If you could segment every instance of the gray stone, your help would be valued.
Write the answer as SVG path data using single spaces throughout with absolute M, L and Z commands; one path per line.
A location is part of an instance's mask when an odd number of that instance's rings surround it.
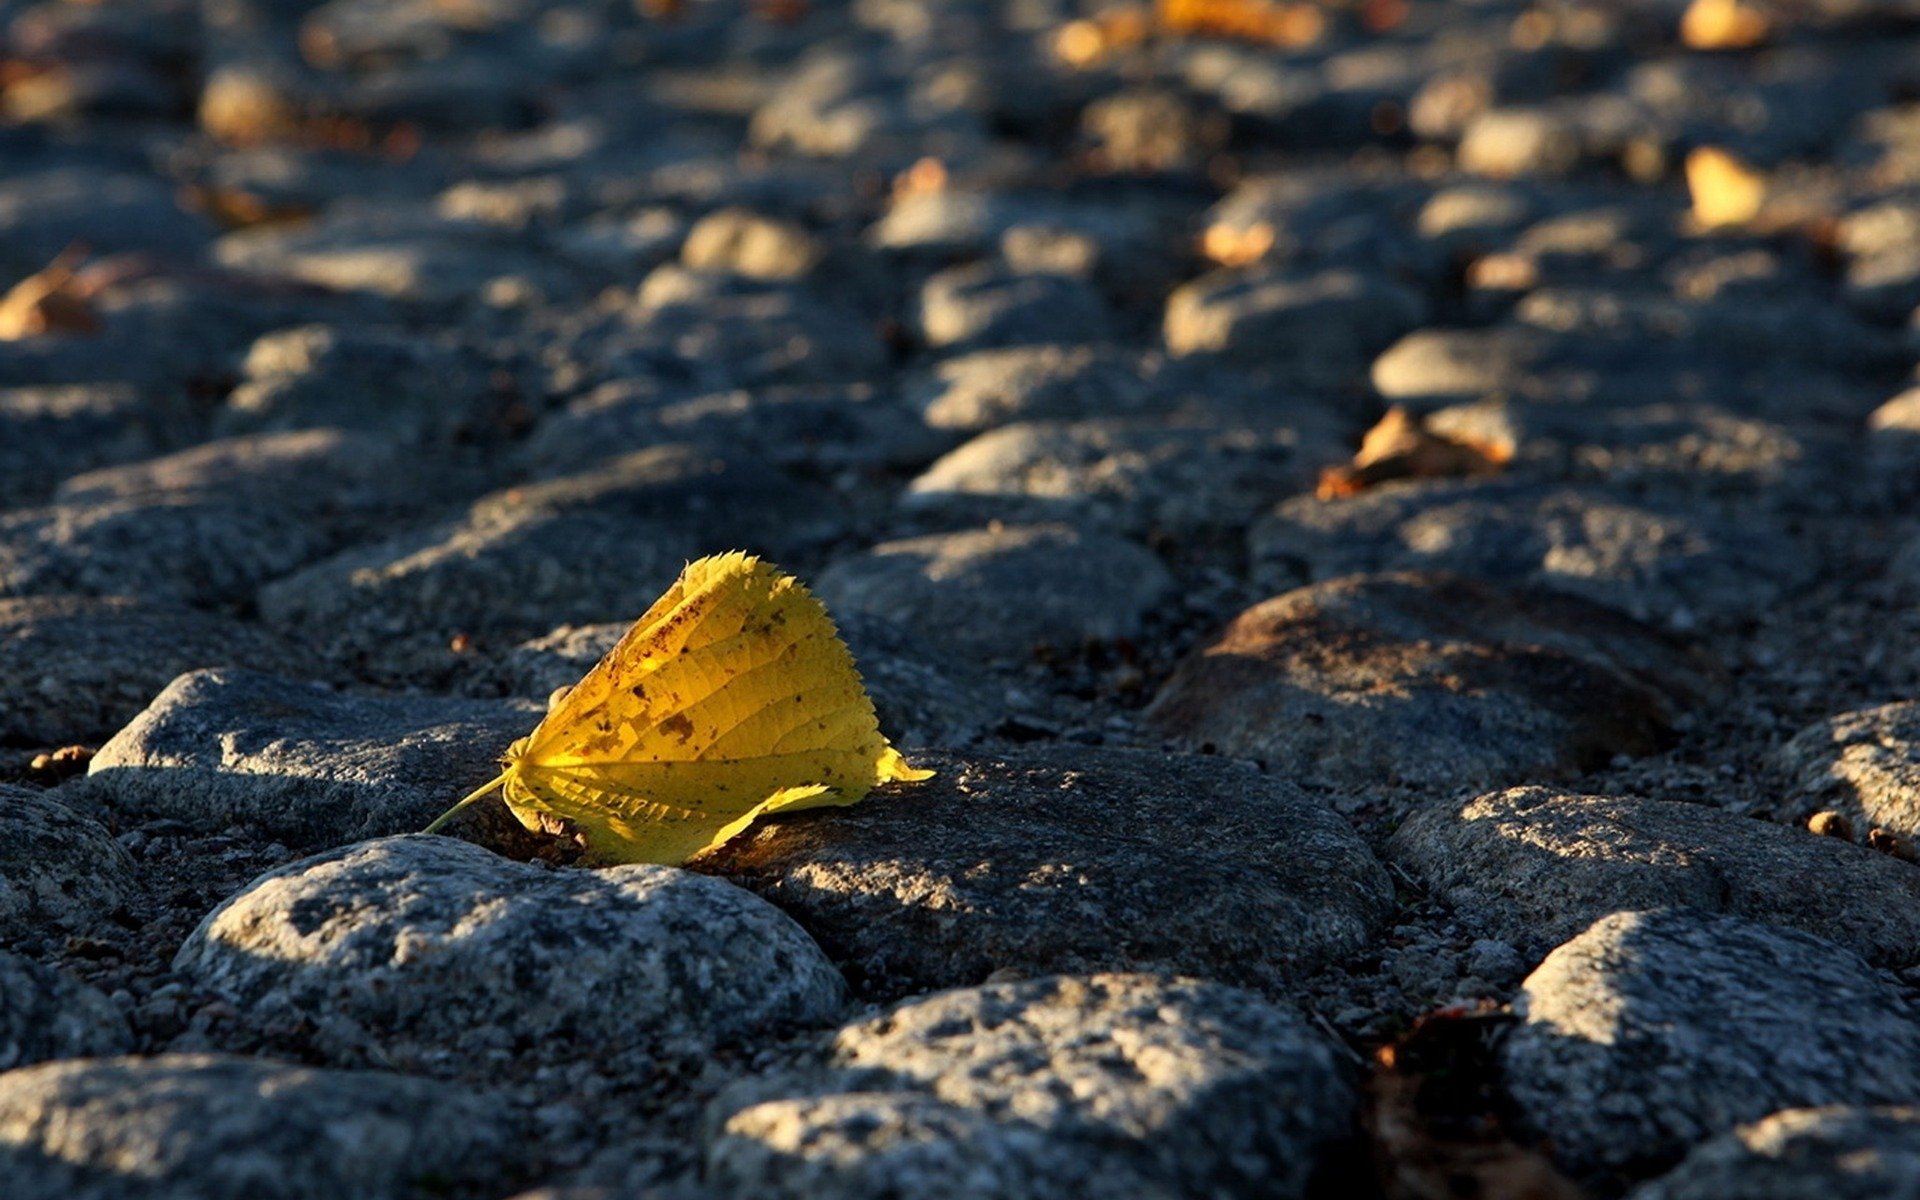
M 1066 344 L 1103 341 L 1112 335 L 1111 317 L 1099 293 L 1084 281 L 1051 272 L 1018 273 L 996 263 L 977 263 L 941 271 L 926 282 L 920 295 L 918 317 L 921 335 L 930 346 L 988 347 L 1027 344 Z
M 1778 751 L 1777 762 L 1793 785 L 1783 806 L 1791 816 L 1803 819 L 1817 810 L 1832 809 L 1848 817 L 1863 836 L 1871 829 L 1882 828 L 1908 840 L 1920 839 L 1920 701 L 1904 701 L 1836 715 L 1802 730 Z
M 632 302 L 585 325 L 576 338 L 560 343 L 554 350 L 576 361 L 588 384 L 660 373 L 684 381 L 701 392 L 778 383 L 832 383 L 867 378 L 887 365 L 887 353 L 873 321 L 840 300 L 789 282 L 755 280 L 729 273 L 695 271 L 670 263 L 649 273 Z
M 159 439 L 148 421 L 150 406 L 136 389 L 118 383 L 0 388 L 0 506 L 40 501 L 63 479 L 82 472 L 144 458 L 159 451 Z
M 723 455 L 747 455 L 774 466 L 816 471 L 822 468 L 916 468 L 951 447 L 951 437 L 926 425 L 890 393 L 865 384 L 775 385 L 695 395 L 649 382 L 615 381 L 587 394 L 541 422 L 523 451 L 528 464 L 543 474 L 560 474 L 610 454 L 664 444 L 696 444 Z
M 973 664 L 956 655 L 945 654 L 890 622 L 864 613 L 835 614 L 838 631 L 851 650 L 884 732 L 898 745 L 962 745 L 1009 717 L 1011 708 L 1005 691 Z M 542 702 L 557 689 L 572 686 L 607 653 L 630 628 L 630 623 L 619 622 L 580 626 L 564 626 L 515 647 L 504 656 L 493 673 L 515 695 Z
M 1476 400 L 1491 394 L 1516 392 L 1532 378 L 1552 349 L 1553 337 L 1542 331 L 1513 326 L 1499 326 L 1487 329 L 1423 329 L 1407 334 L 1380 353 L 1371 363 L 1370 376 L 1374 388 L 1386 399 L 1405 402 L 1456 400 Z
M 949 187 L 931 191 L 911 191 L 894 199 L 884 216 L 867 231 L 867 242 L 881 251 L 937 259 L 980 257 L 994 252 L 1011 230 L 1023 227 L 1041 227 L 1084 234 L 1102 246 L 1103 258 L 1131 264 L 1146 256 L 1150 270 L 1154 247 L 1160 239 L 1151 221 L 1120 208 L 1067 203 L 1052 195 L 1015 196 Z
M 90 166 L 62 166 L 49 169 L 12 171 L 0 190 L 0 264 L 10 275 L 36 271 L 77 241 L 99 254 L 140 251 L 181 260 L 195 259 L 210 239 L 213 231 L 206 218 L 184 211 L 177 202 L 175 186 L 161 178 Z
M 135 897 L 138 887 L 135 863 L 104 826 L 41 792 L 0 784 L 0 933 L 0 939 L 10 940 L 55 931 L 86 935 Z
M 681 250 L 681 263 L 694 270 L 724 270 L 759 279 L 798 279 L 808 274 L 825 256 L 825 247 L 805 229 L 794 223 L 739 209 L 724 209 L 701 218 L 688 232 Z
M 973 1200 L 1024 1200 L 1073 1195 L 1138 1197 L 1142 1200 L 1176 1200 L 1182 1193 L 1164 1180 L 1151 1177 L 1123 1157 L 1073 1141 L 1050 1138 L 1046 1130 L 955 1105 L 929 1095 L 854 1091 L 763 1102 L 733 1114 L 708 1152 L 708 1184 L 719 1196 L 803 1200 L 871 1200 L 886 1196 L 960 1195 Z
M 966 110 L 963 94 L 943 94 L 921 85 L 879 56 L 831 45 L 818 48 L 753 114 L 748 137 L 754 146 L 808 156 L 858 159 L 898 171 L 923 154 L 970 155 L 985 136 L 976 114 Z
M 1910 388 L 1875 409 L 1868 417 L 1869 443 L 1870 449 L 1868 461 L 1882 490 L 1899 500 L 1904 500 L 1920 491 L 1920 388 Z
M 303 851 L 418 829 L 497 772 L 497 756 L 539 722 L 535 705 L 419 697 L 359 695 L 252 672 L 217 670 L 190 673 L 176 680 L 92 758 L 86 778 L 66 785 L 76 797 L 124 812 L 181 821 L 200 833 L 217 833 L 236 825 Z M 519 826 L 501 804 L 475 805 L 475 836 L 509 839 Z
M 1920 962 L 1920 869 L 1865 847 L 1697 804 L 1625 797 L 1577 795 L 1531 786 L 1429 807 L 1405 822 L 1388 843 L 1387 853 L 1457 911 L 1463 921 L 1520 944 L 1557 945 L 1611 912 L 1681 905 L 1796 929 L 1832 940 L 1876 964 L 1902 968 Z
M 821 1063 L 809 1072 L 760 1085 L 757 1105 L 722 1097 L 714 1117 L 725 1122 L 708 1149 L 707 1176 L 729 1194 L 841 1198 L 941 1194 L 1003 1198 L 1077 1195 L 1301 1197 L 1325 1149 L 1347 1132 L 1355 1097 L 1332 1046 L 1299 1015 L 1229 987 L 1135 975 L 1098 975 L 1088 978 L 1056 977 L 947 992 L 908 1003 L 836 1033 Z
M 1663 501 L 1636 502 L 1609 491 L 1516 479 L 1482 481 L 1420 481 L 1379 486 L 1350 498 L 1326 502 L 1310 496 L 1284 501 L 1252 528 L 1249 544 L 1262 578 L 1278 584 L 1327 579 L 1361 572 L 1428 569 L 1455 572 L 1506 585 L 1538 585 L 1569 592 L 1677 630 L 1761 611 L 1817 577 L 1818 559 L 1786 536 L 1777 523 L 1749 516 L 1737 522 Z
M 1311 488 L 1320 468 L 1341 456 L 1341 446 L 1324 420 L 1309 420 L 1287 426 L 1202 418 L 1096 419 L 1066 422 L 1021 421 L 988 430 L 935 462 L 910 484 L 902 502 L 907 508 L 964 517 L 1022 520 L 1066 519 L 1137 535 L 1185 536 L 1208 529 L 1237 531 L 1250 513 L 1260 511 L 1287 495 Z
M 0 592 L 16 595 L 131 594 L 150 600 L 208 604 L 240 600 L 263 580 L 287 572 L 330 550 L 350 529 L 392 500 L 398 449 L 376 439 L 326 429 L 228 439 L 146 462 L 77 476 L 63 484 L 51 505 L 0 514 Z
M 1088 105 L 1081 115 L 1081 133 L 1105 170 L 1129 172 L 1192 171 L 1203 165 L 1204 160 L 1224 146 L 1230 129 L 1223 114 L 1205 111 L 1180 92 L 1155 88 L 1126 89 Z
M 1565 175 L 1582 159 L 1585 139 L 1567 109 L 1495 109 L 1478 116 L 1466 126 L 1457 152 L 1462 169 L 1494 178 Z
M 1347 789 L 1381 789 L 1396 786 L 1483 787 L 1572 774 L 1604 765 L 1616 755 L 1649 753 L 1662 745 L 1675 718 L 1711 692 L 1711 673 L 1675 642 L 1611 610 L 1572 597 L 1503 591 L 1462 577 L 1405 573 L 1345 578 L 1286 593 L 1240 613 L 1224 632 L 1185 658 L 1145 714 L 1152 725 L 1183 743 L 1267 761 L 1288 776 L 1319 780 Z
M 665 445 L 610 460 L 570 475 L 510 487 L 481 498 L 452 521 L 358 546 L 266 586 L 259 593 L 260 611 L 270 625 L 306 632 L 332 656 L 366 679 L 385 685 L 431 684 L 461 666 L 450 647 L 460 635 L 496 642 L 516 641 L 563 622 L 585 623 L 635 618 L 669 587 L 688 560 L 735 547 L 787 561 L 837 529 L 832 496 L 761 464 L 682 445 Z
M 213 258 L 223 266 L 243 271 L 279 275 L 325 288 L 433 306 L 452 306 L 471 302 L 496 279 L 519 277 L 535 282 L 550 294 L 566 294 L 568 275 L 545 256 L 534 253 L 515 231 L 492 228 L 478 222 L 447 219 L 410 205 L 355 199 L 332 204 L 322 219 L 298 225 L 267 224 L 226 233 L 213 247 Z
M 854 964 L 870 990 L 884 994 L 981 982 L 998 969 L 1023 972 L 1159 969 L 1195 974 L 1280 993 L 1317 968 L 1363 951 L 1392 910 L 1392 889 L 1381 868 L 1343 820 L 1277 779 L 1219 760 L 1078 747 L 989 757 L 913 752 L 912 762 L 938 772 L 933 779 L 873 796 L 858 805 L 763 822 L 702 861 L 702 869 L 725 873 L 788 910 L 837 958 Z M 1180 903 L 1166 903 L 1169 880 L 1179 880 Z
M 1551 1140 L 1555 1157 L 1575 1172 L 1643 1173 L 1672 1162 L 1705 1139 L 1785 1108 L 1840 1104 L 1893 1104 L 1920 1101 L 1920 1028 L 1898 990 L 1847 950 L 1810 935 L 1684 908 L 1612 914 L 1553 952 L 1525 982 L 1517 1008 L 1525 1020 L 1500 1047 L 1506 1086 L 1531 1130 Z
M 47 1064 L 0 1074 L 0 1178 L 7 1179 L 9 1200 L 376 1200 L 419 1200 L 495 1180 L 524 1155 L 503 1111 L 482 1094 L 382 1072 L 312 1070 L 268 1061 L 197 1055 L 164 1055 L 151 1058 L 109 1058 Z
M 451 439 L 456 433 L 478 434 L 494 396 L 485 364 L 478 356 L 446 338 L 424 337 L 410 331 L 316 325 L 277 331 L 254 342 L 244 361 L 245 381 L 230 394 L 215 424 L 220 433 L 239 433 L 327 426 L 368 430 L 411 442 Z
M 1419 297 L 1406 289 L 1349 271 L 1336 270 L 1315 274 L 1216 272 L 1181 286 L 1168 298 L 1163 337 L 1173 355 L 1216 354 L 1237 362 L 1270 367 L 1302 382 L 1318 386 L 1340 386 L 1361 377 L 1379 352 L 1420 323 L 1425 308 Z
M 0 1072 L 44 1061 L 125 1053 L 133 1047 L 126 1017 L 104 994 L 60 971 L 14 954 L 0 951 Z
M 590 872 L 514 862 L 455 839 L 415 835 L 361 843 L 272 870 L 210 913 L 182 946 L 173 969 L 264 1022 L 282 1013 L 312 1021 L 314 1050 L 351 1066 L 366 1054 L 409 1069 L 481 1078 L 529 1055 L 593 1059 L 605 1070 L 648 1066 L 651 1056 L 685 1058 L 788 1026 L 825 1023 L 841 1010 L 845 985 L 835 968 L 791 919 L 744 890 L 674 868 L 643 863 Z
M 971 352 L 942 362 L 932 376 L 910 386 L 908 401 L 921 410 L 928 425 L 943 429 L 978 431 L 1016 420 L 1069 420 L 1130 415 L 1150 409 L 1154 396 L 1140 364 L 1124 352 L 1087 347 L 1038 345 Z
M 44 746 L 96 743 L 117 731 L 179 674 L 203 667 L 231 666 L 270 671 L 287 669 L 296 657 L 290 646 L 254 626 L 199 611 L 144 603 L 123 597 L 98 598 L 51 596 L 0 600 L 0 676 L 9 682 L 0 693 L 0 742 Z
M 1436 191 L 1421 208 L 1415 222 L 1421 236 L 1438 242 L 1452 250 L 1467 250 L 1492 244 L 1502 244 L 1537 215 L 1538 199 L 1523 188 L 1479 183 L 1463 183 Z
M 831 610 L 876 615 L 953 652 L 1004 662 L 1025 662 L 1040 645 L 1072 650 L 1087 641 L 1126 637 L 1138 629 L 1141 617 L 1173 589 L 1172 578 L 1154 555 L 1134 543 L 1057 524 L 987 528 L 887 542 L 826 568 L 814 588 Z
M 1476 403 L 1438 409 L 1425 418 L 1426 429 L 1441 436 L 1496 448 L 1509 455 L 1503 469 L 1506 475 L 1571 482 L 1601 480 L 1611 486 L 1655 489 L 1669 503 L 1690 492 L 1799 505 L 1809 493 L 1838 494 L 1856 451 L 1848 441 L 1813 430 L 1750 417 L 1718 404 L 1586 406 L 1493 397 Z
M 1629 1200 L 1904 1200 L 1920 1197 L 1920 1109 L 1908 1107 L 1836 1107 L 1789 1109 L 1720 1135 L 1696 1147 L 1678 1168 L 1630 1193 Z
M 1514 308 L 1514 318 L 1523 324 L 1587 342 L 1586 353 L 1612 352 L 1623 357 L 1655 355 L 1687 359 L 1724 359 L 1745 362 L 1784 362 L 1798 367 L 1825 366 L 1856 372 L 1877 367 L 1891 368 L 1911 361 L 1897 334 L 1867 324 L 1844 309 L 1800 292 L 1769 296 L 1763 305 L 1737 294 L 1690 301 L 1660 290 L 1597 284 L 1539 287 L 1529 292 Z

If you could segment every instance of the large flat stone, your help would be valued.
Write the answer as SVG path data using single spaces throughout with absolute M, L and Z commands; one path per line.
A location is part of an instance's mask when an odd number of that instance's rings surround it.
M 177 676 L 191 670 L 222 665 L 268 671 L 289 669 L 298 657 L 290 645 L 256 626 L 195 610 L 116 597 L 43 596 L 0 600 L 0 676 L 9 682 L 0 692 L 0 743 L 36 745 L 93 744 L 117 731 Z
M 717 1105 L 718 1136 L 708 1145 L 707 1176 L 724 1194 L 845 1200 L 878 1196 L 949 1194 L 1001 1198 L 1072 1195 L 1301 1197 L 1323 1152 L 1349 1125 L 1354 1096 L 1331 1044 L 1299 1015 L 1229 987 L 1135 975 L 1100 975 L 1089 978 L 1058 977 L 947 992 L 908 1003 L 837 1033 L 821 1062 L 793 1077 L 769 1080 Z
M 1920 868 L 1861 846 L 1698 804 L 1612 796 L 1576 795 L 1530 786 L 1428 807 L 1405 822 L 1388 843 L 1388 855 L 1455 908 L 1461 919 L 1515 944 L 1552 945 L 1572 937 L 1594 921 L 1615 911 L 1685 906 L 1793 928 L 1831 940 L 1878 964 L 1902 968 L 1920 961 Z
M 836 958 L 849 962 L 869 990 L 885 995 L 980 982 L 997 971 L 1173 970 L 1280 992 L 1311 971 L 1364 950 L 1392 909 L 1392 890 L 1384 872 L 1343 820 L 1278 780 L 1220 760 L 1078 748 L 1028 751 L 998 759 L 915 751 L 913 761 L 938 772 L 932 780 L 876 794 L 860 804 L 764 822 L 701 861 L 701 869 L 720 872 L 752 888 L 793 914 Z M 1179 903 L 1169 903 L 1168 886 L 1178 886 Z
M 1350 577 L 1288 592 L 1239 614 L 1224 632 L 1185 658 L 1145 713 L 1151 725 L 1187 744 L 1265 761 L 1284 774 L 1352 789 L 1412 786 L 1482 787 L 1571 774 L 1603 764 L 1619 754 L 1644 754 L 1663 745 L 1673 720 L 1711 691 L 1711 674 L 1697 657 L 1651 628 L 1588 601 L 1544 592 L 1510 592 L 1457 576 L 1402 573 Z
M 539 710 L 532 704 L 356 694 L 252 672 L 217 670 L 182 675 L 94 756 L 86 778 L 66 785 L 79 800 L 131 814 L 177 820 L 204 834 L 238 826 L 300 850 L 317 850 L 372 837 L 416 831 L 498 771 L 498 755 L 539 722 Z M 513 839 L 519 826 L 500 803 L 474 805 L 475 823 L 461 827 L 482 840 Z
M 46 1064 L 0 1074 L 0 1170 L 10 1200 L 341 1200 L 425 1200 L 452 1187 L 474 1187 L 512 1170 L 521 1154 L 503 1110 L 473 1091 L 382 1072 L 319 1071 L 268 1061 L 198 1055 L 165 1055 L 149 1058 L 105 1058 Z
M 1524 1020 L 1500 1049 L 1506 1086 L 1529 1127 L 1551 1141 L 1555 1156 L 1578 1173 L 1641 1175 L 1676 1161 L 1697 1143 L 1782 1109 L 1835 1104 L 1910 1104 L 1920 1100 L 1920 1025 L 1898 990 L 1850 951 L 1810 935 L 1685 908 L 1611 914 L 1554 952 L 1525 981 L 1517 1008 Z
M 371 1059 L 435 1073 L 482 1077 L 528 1057 L 593 1058 L 603 1070 L 647 1067 L 654 1055 L 689 1058 L 753 1035 L 832 1020 L 841 1007 L 845 984 L 833 966 L 792 920 L 744 890 L 678 869 L 645 864 L 589 872 L 516 863 L 455 839 L 417 835 L 366 842 L 297 862 L 263 875 L 209 915 L 181 947 L 173 969 L 267 1024 L 292 1021 L 311 1029 L 310 1049 L 349 1066 Z

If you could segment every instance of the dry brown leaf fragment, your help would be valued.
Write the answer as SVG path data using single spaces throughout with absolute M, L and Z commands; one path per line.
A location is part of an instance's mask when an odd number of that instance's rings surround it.
M 1420 1017 L 1399 1041 L 1379 1049 L 1368 1084 L 1364 1118 L 1380 1193 L 1389 1200 L 1582 1200 L 1582 1190 L 1559 1174 L 1545 1154 L 1516 1142 L 1504 1129 L 1493 1044 L 1514 1017 L 1489 1001 L 1447 1007 Z
M 69 248 L 58 256 L 46 267 L 15 284 L 0 300 L 0 340 L 9 341 L 58 333 L 91 334 L 99 331 L 100 323 L 89 302 L 92 292 L 78 276 L 77 268 L 85 253 L 77 248 Z
M 1156 23 L 1163 32 L 1245 40 L 1286 47 L 1302 47 L 1318 41 L 1325 32 L 1326 19 L 1319 7 L 1308 3 L 1286 4 L 1264 0 L 1155 0 Z
M 1351 463 L 1323 470 L 1316 489 L 1317 498 L 1327 500 L 1351 496 L 1373 486 L 1394 479 L 1472 476 L 1496 473 L 1512 458 L 1511 447 L 1444 436 L 1429 429 L 1425 419 L 1396 404 L 1367 432 Z

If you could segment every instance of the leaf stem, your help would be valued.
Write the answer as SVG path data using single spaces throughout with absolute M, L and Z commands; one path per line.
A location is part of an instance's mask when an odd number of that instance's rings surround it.
M 510 767 L 491 780 L 465 797 L 437 818 L 421 832 L 429 834 L 435 833 L 459 813 L 503 784 L 511 773 Z

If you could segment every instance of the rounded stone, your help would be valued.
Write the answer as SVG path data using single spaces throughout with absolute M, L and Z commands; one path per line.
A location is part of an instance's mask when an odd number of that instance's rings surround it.
M 1799 732 L 1778 752 L 1778 762 L 1794 785 L 1787 802 L 1792 814 L 1803 818 L 1816 810 L 1831 809 L 1849 818 L 1862 833 L 1880 827 L 1907 839 L 1920 839 L 1920 701 L 1904 701 L 1836 715 Z
M 1345 821 L 1280 780 L 1222 760 L 1076 747 L 1073 751 L 1033 749 L 996 758 L 914 751 L 912 761 L 937 772 L 931 780 L 873 795 L 860 804 L 762 822 L 700 863 L 759 892 L 795 916 L 837 960 L 847 961 L 869 993 L 895 996 L 927 988 L 980 983 L 996 971 L 1172 970 L 1281 993 L 1320 967 L 1365 951 L 1393 908 L 1391 881 Z M 1168 882 L 1178 880 L 1179 903 L 1168 903 Z
M 1418 296 L 1400 287 L 1342 269 L 1311 275 L 1217 272 L 1180 286 L 1168 299 L 1164 325 L 1166 348 L 1176 356 L 1210 354 L 1245 363 L 1266 365 L 1295 378 L 1315 384 L 1339 385 L 1363 375 L 1375 355 L 1419 323 L 1425 307 Z
M 518 1143 L 503 1116 L 483 1095 L 382 1072 L 312 1070 L 270 1061 L 195 1055 L 163 1055 L 150 1058 L 107 1058 L 45 1064 L 0 1074 L 0 1173 L 9 1200 L 372 1200 L 407 1200 L 492 1182 L 512 1170 Z
M 1143 616 L 1173 589 L 1173 579 L 1155 555 L 1135 543 L 1058 524 L 990 528 L 924 536 L 883 543 L 858 556 L 839 561 L 822 572 L 814 589 L 833 611 L 867 612 L 959 652 L 1004 662 L 1025 662 L 1042 646 L 1064 649 L 1134 634 Z
M 719 1103 L 724 1125 L 708 1150 L 708 1175 L 756 1194 L 843 1198 L 954 1192 L 964 1184 L 982 1189 L 963 1194 L 1010 1198 L 1068 1194 L 1060 1188 L 1113 1186 L 1143 1196 L 1299 1197 L 1326 1147 L 1348 1130 L 1354 1095 L 1332 1045 L 1297 1013 L 1221 985 L 1138 975 L 1048 978 L 946 992 L 897 1007 L 836 1034 L 823 1062 L 807 1072 L 757 1085 L 759 1104 Z
M 43 1061 L 117 1054 L 133 1049 L 127 1019 L 106 995 L 58 970 L 12 953 L 0 951 L 0 1073 Z
M 1901 968 L 1920 962 L 1920 868 L 1861 846 L 1703 805 L 1632 797 L 1569 794 L 1542 787 L 1523 787 L 1429 807 L 1406 821 L 1388 842 L 1387 853 L 1436 895 L 1451 904 L 1463 920 L 1516 944 L 1557 944 L 1613 911 L 1685 906 L 1793 928 L 1833 941 L 1878 964 Z
M 1604 764 L 1618 754 L 1644 754 L 1661 747 L 1676 716 L 1711 691 L 1711 676 L 1700 660 L 1648 627 L 1598 605 L 1548 592 L 1509 592 L 1457 576 L 1402 573 L 1351 577 L 1289 592 L 1249 609 L 1182 661 L 1145 713 L 1151 725 L 1184 743 L 1263 760 L 1291 776 L 1353 789 L 1412 786 L 1483 787 L 1543 776 L 1563 776 Z
M 49 928 L 82 935 L 127 905 L 137 891 L 137 869 L 132 859 L 103 825 L 38 791 L 0 784 L 0 940 L 45 933 Z
M 1524 1019 L 1500 1048 L 1506 1087 L 1532 1131 L 1550 1140 L 1556 1157 L 1577 1173 L 1641 1175 L 1669 1164 L 1706 1139 L 1785 1108 L 1840 1104 L 1896 1104 L 1920 1102 L 1920 1026 L 1898 990 L 1853 953 L 1807 934 L 1685 909 L 1613 913 L 1556 950 L 1525 981 L 1516 1009 Z
M 312 684 L 246 671 L 197 671 L 178 678 L 91 759 L 88 775 L 65 786 L 78 797 L 127 814 L 176 820 L 205 835 L 238 827 L 306 851 L 420 828 L 498 770 L 498 755 L 540 720 L 533 704 L 339 692 Z M 476 805 L 460 829 L 495 844 L 512 845 L 525 833 L 499 802 Z
M 1788 1109 L 1716 1137 L 1696 1148 L 1675 1170 L 1629 1193 L 1629 1200 L 1891 1200 L 1920 1195 L 1920 1110 L 1912 1107 L 1833 1107 Z
M 42 745 L 93 744 L 110 736 L 135 716 L 175 677 L 189 671 L 218 665 L 270 670 L 287 668 L 296 656 L 289 646 L 254 626 L 217 615 L 119 597 L 48 596 L 0 599 L 0 676 L 9 682 L 0 693 L 0 740 Z
M 514 862 L 455 839 L 417 835 L 362 843 L 268 872 L 210 914 L 182 946 L 173 967 L 195 983 L 255 1013 L 290 1012 L 315 1022 L 314 1049 L 352 1063 L 364 1039 L 387 1061 L 437 1073 L 476 1075 L 526 1054 L 590 1057 L 609 1071 L 657 1055 L 686 1058 L 757 1033 L 831 1020 L 840 1010 L 845 985 L 831 963 L 791 919 L 747 892 L 714 879 L 656 865 L 626 865 L 603 871 L 557 870 Z

